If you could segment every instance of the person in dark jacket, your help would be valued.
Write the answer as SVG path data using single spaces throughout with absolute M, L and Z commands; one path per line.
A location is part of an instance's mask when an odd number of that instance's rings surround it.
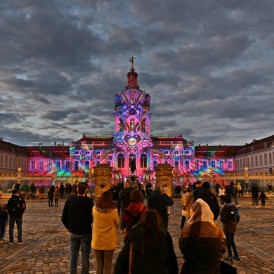
M 223 224 L 223 230 L 226 236 L 226 243 L 228 254 L 228 255 L 225 259 L 225 260 L 230 261 L 232 261 L 232 259 L 239 261 L 240 260 L 234 240 L 234 234 L 236 231 L 239 220 L 235 215 L 235 210 L 237 210 L 236 205 L 232 204 L 232 200 L 230 195 L 225 195 L 224 198 L 225 205 L 222 209 L 221 214 L 221 221 Z M 232 258 L 232 250 L 233 248 L 234 255 Z
M 161 190 L 161 186 L 158 184 L 157 184 L 154 191 L 152 191 L 152 192 L 148 199 L 147 205 L 149 209 L 156 209 L 159 213 L 162 219 L 162 223 L 164 228 L 167 229 L 168 227 L 168 206 L 172 206 L 174 203 L 172 199 L 167 194 L 163 194 Z
M 258 204 L 259 191 L 257 183 L 254 183 L 251 189 L 252 200 L 252 204 L 254 208 L 258 208 L 259 207 Z
M 184 259 L 185 260 L 181 270 L 181 274 L 220 274 L 220 265 L 222 258 L 222 254 L 226 252 L 225 243 L 225 236 L 220 226 L 214 220 L 213 214 L 206 202 L 199 198 L 192 206 L 190 212 L 190 218 L 184 226 L 182 230 L 180 239 L 179 240 L 179 247 Z
M 131 202 L 128 207 L 124 210 L 124 214 L 122 217 L 126 228 L 125 241 L 127 240 L 133 226 L 138 222 L 141 217 L 141 216 L 147 209 L 143 202 L 144 197 L 142 192 L 138 189 L 133 189 L 131 192 L 130 196 Z
M 51 185 L 48 191 L 48 205 L 50 206 L 54 206 L 53 204 L 53 200 L 54 196 L 55 186 L 53 185 Z
M 82 274 L 89 273 L 89 256 L 91 248 L 91 238 L 92 232 L 91 225 L 93 220 L 92 215 L 93 200 L 86 196 L 88 185 L 84 182 L 80 182 L 77 187 L 78 196 L 71 196 L 66 200 L 62 214 L 62 221 L 64 225 L 70 233 L 71 248 L 70 267 L 70 273 L 77 274 L 77 266 L 79 251 L 81 246 L 82 260 Z
M 121 221 L 120 225 L 121 231 L 123 234 L 125 231 L 125 225 L 122 217 L 124 212 L 125 208 L 127 208 L 131 201 L 130 199 L 130 195 L 131 189 L 129 188 L 130 186 L 128 182 L 127 182 L 125 183 L 124 184 L 124 188 L 119 191 L 120 205 L 120 213 Z
M 128 240 L 125 243 L 117 258 L 114 269 L 114 274 L 126 274 L 130 273 L 141 274 L 178 274 L 178 266 L 176 254 L 175 255 L 172 239 L 170 235 L 162 226 L 162 220 L 157 210 L 150 209 L 144 213 L 136 226 L 134 226 Z
M 220 207 L 217 198 L 210 189 L 210 183 L 208 182 L 204 182 L 201 187 L 198 193 L 197 192 L 194 201 L 196 201 L 196 199 L 200 198 L 206 202 L 209 206 L 214 215 L 214 219 L 215 221 L 218 217 L 220 213 Z
M 24 199 L 23 198 L 19 196 L 19 192 L 16 188 L 12 190 L 12 197 L 8 200 L 7 209 L 10 218 L 9 221 L 9 236 L 10 244 L 13 244 L 14 238 L 13 234 L 14 230 L 14 224 L 16 223 L 17 228 L 18 232 L 17 236 L 18 238 L 18 244 L 22 244 L 22 228 L 23 214 L 26 208 L 26 204 Z

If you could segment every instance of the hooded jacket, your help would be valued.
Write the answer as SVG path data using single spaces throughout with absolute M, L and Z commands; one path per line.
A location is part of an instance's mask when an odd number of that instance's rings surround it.
M 220 263 L 222 259 L 222 254 L 226 252 L 225 243 L 225 236 L 221 228 L 214 220 L 213 214 L 206 202 L 199 198 L 192 206 L 190 212 L 190 218 L 183 228 L 179 242 L 179 246 L 182 254 L 185 261 L 182 267 L 182 274 L 220 274 Z

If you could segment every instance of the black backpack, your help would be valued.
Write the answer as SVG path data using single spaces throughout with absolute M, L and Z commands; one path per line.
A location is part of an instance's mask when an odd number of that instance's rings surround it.
M 234 223 L 238 223 L 240 221 L 240 217 L 238 208 L 236 207 L 234 207 L 230 212 L 229 217 L 230 221 L 232 221 Z
M 25 209 L 25 203 L 24 203 L 22 198 L 18 197 L 20 198 L 13 198 L 10 209 L 14 216 L 15 214 L 15 216 L 20 215 L 18 216 L 22 215 Z

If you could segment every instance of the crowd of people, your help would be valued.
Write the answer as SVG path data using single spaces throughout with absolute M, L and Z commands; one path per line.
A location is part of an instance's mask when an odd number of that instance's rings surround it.
M 178 264 L 173 244 L 173 240 L 179 240 L 179 245 L 184 262 L 180 273 L 185 274 L 221 273 L 221 263 L 225 261 L 232 263 L 240 260 L 234 237 L 240 217 L 238 200 L 240 187 L 232 182 L 227 185 L 212 186 L 209 182 L 203 182 L 198 181 L 194 184 L 180 188 L 181 193 L 172 196 L 171 191 L 166 185 L 147 186 L 146 189 L 142 183 L 128 181 L 111 187 L 100 196 L 92 198 L 88 193 L 88 184 L 83 181 L 72 186 L 71 194 L 64 197 L 65 186 L 50 186 L 48 190 L 48 206 L 58 206 L 58 201 L 62 196 L 66 199 L 62 214 L 61 220 L 70 234 L 70 273 L 77 273 L 78 258 L 81 249 L 82 267 L 81 273 L 89 273 L 90 266 L 89 259 L 91 250 L 93 250 L 96 261 L 96 274 L 111 274 L 114 268 L 114 274 L 142 273 L 173 274 L 178 273 Z M 12 195 L 7 204 L 0 202 L 0 243 L 2 243 L 6 227 L 9 223 L 9 243 L 14 244 L 14 227 L 17 226 L 17 243 L 22 245 L 22 218 L 27 205 L 24 199 L 20 194 L 20 188 L 16 184 L 12 191 Z M 179 239 L 173 239 L 168 231 L 168 221 L 174 197 L 180 197 L 182 206 L 181 234 Z M 267 197 L 264 191 L 259 192 L 259 188 L 256 183 L 251 186 L 252 204 L 257 209 L 259 198 L 264 208 Z M 113 254 L 119 243 L 118 231 L 124 235 L 122 248 L 114 265 L 113 263 Z M 222 224 L 221 228 L 216 221 L 219 218 Z M 227 251 L 227 257 L 223 256 Z

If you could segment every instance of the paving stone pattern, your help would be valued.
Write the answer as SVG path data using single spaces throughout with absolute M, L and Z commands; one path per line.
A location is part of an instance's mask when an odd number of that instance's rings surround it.
M 53 273 L 69 273 L 69 234 L 60 221 L 61 215 L 65 200 L 60 200 L 59 207 L 48 207 L 47 200 L 27 200 L 27 208 L 23 218 L 23 245 L 18 245 L 16 241 L 13 245 L 9 245 L 8 238 L 8 226 L 7 228 L 4 243 L 0 244 L 0 273 L 7 274 Z M 241 220 L 239 224 L 239 228 L 235 235 L 235 239 L 241 261 L 233 263 L 238 269 L 238 274 L 267 274 L 274 273 L 273 255 L 274 255 L 274 196 L 271 196 L 266 202 L 267 204 L 265 208 L 253 208 L 251 205 L 251 197 L 239 198 Z M 178 245 L 178 240 L 180 233 L 181 208 L 180 199 L 174 199 L 176 203 L 172 206 L 169 227 L 169 231 L 172 236 L 179 264 L 181 268 L 183 261 Z M 114 254 L 113 265 L 123 244 L 123 236 L 119 231 L 120 243 Z M 95 261 L 93 252 L 91 252 L 90 259 L 91 264 L 90 273 L 95 273 Z M 15 241 L 17 234 L 15 226 Z M 79 257 L 79 264 L 81 261 L 81 257 Z M 79 269 L 80 274 L 80 264 Z

